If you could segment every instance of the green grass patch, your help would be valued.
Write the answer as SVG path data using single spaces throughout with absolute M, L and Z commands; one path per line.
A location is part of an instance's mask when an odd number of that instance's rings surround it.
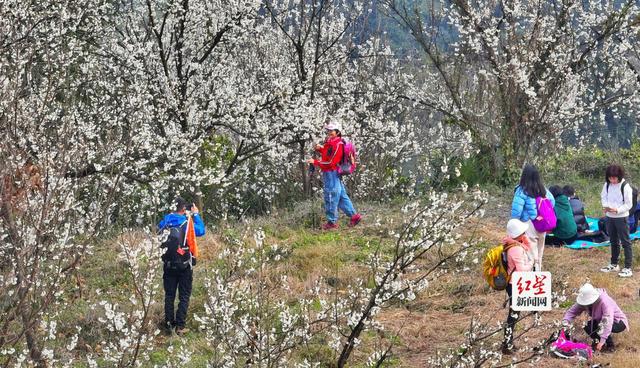
M 312 246 L 321 245 L 339 242 L 343 236 L 340 232 L 335 231 L 323 232 L 313 232 L 301 230 L 296 235 L 294 239 L 290 239 L 290 243 L 294 249 Z

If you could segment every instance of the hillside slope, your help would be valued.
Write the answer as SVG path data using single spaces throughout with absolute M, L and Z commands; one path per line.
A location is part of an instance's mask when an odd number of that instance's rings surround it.
M 194 273 L 194 292 L 190 304 L 188 326 L 191 330 L 185 337 L 157 335 L 152 342 L 149 366 L 162 366 L 173 356 L 176 346 L 189 346 L 192 352 L 187 367 L 200 367 L 216 353 L 194 317 L 205 315 L 206 290 L 203 281 L 219 261 L 218 256 L 223 249 L 235 247 L 231 240 L 251 236 L 253 229 L 261 228 L 265 233 L 265 243 L 287 249 L 279 263 L 265 273 L 272 280 L 286 274 L 290 282 L 288 290 L 274 290 L 274 294 L 289 300 L 303 294 L 319 276 L 338 289 L 367 274 L 366 261 L 378 244 L 386 244 L 391 238 L 385 229 L 396 226 L 399 220 L 399 206 L 361 204 L 360 209 L 365 215 L 363 223 L 352 230 L 343 225 L 339 231 L 323 232 L 313 226 L 318 220 L 320 203 L 306 203 L 294 210 L 250 221 L 241 225 L 212 227 L 200 243 L 202 257 Z M 377 319 L 384 327 L 384 331 L 365 333 L 350 362 L 350 366 L 362 366 L 377 345 L 395 342 L 385 366 L 402 367 L 434 366 L 433 358 L 457 351 L 467 340 L 465 334 L 472 323 L 485 323 L 497 332 L 487 338 L 485 345 L 498 352 L 502 335 L 497 326 L 506 319 L 507 309 L 502 306 L 506 294 L 488 289 L 481 277 L 480 265 L 485 249 L 499 242 L 504 234 L 508 202 L 501 198 L 483 218 L 468 224 L 462 238 L 478 241 L 462 273 L 446 270 L 460 265 L 444 265 L 445 270 L 415 300 L 393 304 L 382 310 Z M 544 268 L 552 273 L 555 280 L 567 282 L 568 300 L 561 302 L 561 307 L 539 315 L 539 327 L 532 326 L 534 319 L 531 314 L 518 324 L 518 334 L 526 330 L 525 336 L 517 340 L 517 346 L 523 348 L 546 338 L 554 331 L 548 325 L 560 321 L 565 309 L 576 299 L 573 294 L 582 283 L 589 280 L 598 287 L 605 287 L 629 317 L 632 329 L 617 336 L 617 352 L 596 355 L 594 362 L 608 364 L 612 367 L 628 367 L 637 361 L 640 332 L 635 326 L 640 319 L 639 276 L 624 279 L 597 271 L 609 260 L 609 248 L 576 251 L 564 248 L 546 248 Z M 92 257 L 83 275 L 84 287 L 89 290 L 116 288 L 123 291 L 122 299 L 127 300 L 126 292 L 132 288 L 122 264 L 113 258 L 113 244 L 107 244 Z M 318 362 L 323 366 L 333 366 L 336 353 L 327 346 L 326 341 L 316 341 L 295 352 L 292 359 Z M 537 367 L 573 367 L 576 363 L 555 358 L 545 353 L 535 358 Z M 162 293 L 161 289 L 150 309 L 154 324 L 162 321 Z M 502 357 L 502 365 L 530 357 L 533 353 L 523 350 L 513 357 Z M 82 341 L 87 350 L 100 352 L 100 340 Z M 83 321 L 90 325 L 98 318 L 99 313 L 93 310 Z M 86 313 L 93 300 L 85 300 L 78 308 Z M 161 285 L 160 272 L 155 280 Z M 635 243 L 637 265 L 639 251 Z M 70 312 L 69 318 L 78 318 Z

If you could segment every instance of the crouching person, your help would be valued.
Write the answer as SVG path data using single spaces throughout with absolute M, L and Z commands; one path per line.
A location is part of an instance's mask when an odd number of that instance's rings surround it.
M 507 231 L 508 237 L 504 239 L 503 243 L 507 253 L 507 274 L 510 275 L 515 271 L 522 272 L 531 271 L 534 266 L 534 260 L 530 255 L 531 245 L 528 237 L 526 233 L 529 228 L 529 223 L 525 223 L 518 219 L 510 219 L 507 224 Z M 502 345 L 502 353 L 506 355 L 513 354 L 516 349 L 513 343 L 513 338 L 516 323 L 519 318 L 519 312 L 513 311 L 510 306 L 504 330 L 504 339 Z M 506 289 L 509 306 L 511 305 L 512 289 L 512 282 L 510 279 Z
M 205 235 L 205 228 L 197 207 L 193 204 L 189 204 L 183 199 L 179 197 L 175 199 L 175 212 L 165 215 L 158 225 L 159 230 L 164 240 L 160 247 L 166 248 L 162 257 L 163 265 L 163 285 L 165 293 L 164 308 L 165 315 L 164 326 L 169 334 L 174 327 L 176 334 L 183 335 L 188 331 L 185 326 L 187 311 L 192 289 L 193 275 L 193 267 L 196 263 L 198 252 L 195 237 Z M 178 309 L 174 314 L 174 303 L 177 291 L 178 295 Z
M 575 304 L 567 310 L 563 318 L 563 326 L 570 326 L 571 322 L 578 316 L 584 312 L 588 313 L 590 319 L 584 329 L 593 340 L 594 349 L 598 351 L 606 350 L 613 351 L 614 347 L 614 343 L 611 333 L 619 333 L 630 328 L 627 318 L 617 304 L 607 293 L 604 289 L 594 288 L 591 284 L 586 283 L 579 289 L 579 293 Z

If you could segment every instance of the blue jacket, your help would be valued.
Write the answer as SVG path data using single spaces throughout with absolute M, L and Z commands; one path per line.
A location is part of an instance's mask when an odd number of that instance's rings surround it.
M 520 186 L 517 186 L 515 190 L 513 199 L 512 203 L 511 214 L 511 218 L 519 219 L 524 222 L 526 222 L 530 220 L 534 220 L 537 216 L 537 208 L 535 198 L 527 195 Z M 552 206 L 555 207 L 555 200 L 552 194 L 545 187 L 546 191 L 546 198 L 550 199 Z
M 164 228 L 173 227 L 179 226 L 187 220 L 187 216 L 174 213 L 169 214 L 165 215 L 158 225 L 158 230 L 163 230 Z M 195 235 L 198 237 L 205 235 L 205 227 L 203 222 L 199 214 L 193 214 Z

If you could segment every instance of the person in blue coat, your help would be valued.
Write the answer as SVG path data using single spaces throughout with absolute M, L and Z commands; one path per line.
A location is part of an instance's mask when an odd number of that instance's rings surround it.
M 164 327 L 169 332 L 175 329 L 177 335 L 182 336 L 188 332 L 185 326 L 187 311 L 192 289 L 193 279 L 193 271 L 192 267 L 196 265 L 196 258 L 192 256 L 186 265 L 182 262 L 176 262 L 172 257 L 167 255 L 168 249 L 163 256 L 163 286 L 165 293 L 164 307 L 165 313 Z M 165 215 L 158 225 L 158 230 L 162 231 L 173 228 L 176 229 L 183 228 L 182 237 L 186 236 L 186 227 L 188 216 L 192 216 L 195 236 L 198 237 L 205 235 L 205 227 L 197 207 L 193 204 L 187 203 L 182 197 L 177 197 L 175 200 L 174 212 Z M 174 314 L 174 304 L 177 292 L 178 294 L 178 308 Z M 180 241 L 184 241 L 183 237 Z
M 542 269 L 542 259 L 544 250 L 546 233 L 537 231 L 533 225 L 532 221 L 538 216 L 536 202 L 536 197 L 547 197 L 555 207 L 555 200 L 553 196 L 544 185 L 536 167 L 530 164 L 526 164 L 522 171 L 519 185 L 515 187 L 511 211 L 511 218 L 518 219 L 523 222 L 528 223 L 529 227 L 527 232 L 531 245 L 531 255 L 534 260 L 534 270 L 539 271 Z
M 188 204 L 185 200 L 180 197 L 175 198 L 176 211 L 165 215 L 158 225 L 158 229 L 162 230 L 166 228 L 181 226 L 187 219 L 187 211 L 191 211 L 190 212 L 194 221 L 195 236 L 200 237 L 205 235 L 205 226 L 197 208 L 194 204 Z

